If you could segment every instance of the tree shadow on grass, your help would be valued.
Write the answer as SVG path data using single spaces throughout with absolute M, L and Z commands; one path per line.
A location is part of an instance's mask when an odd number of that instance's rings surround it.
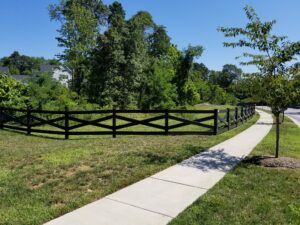
M 36 133 L 32 133 L 29 135 L 26 134 L 25 132 L 16 130 L 8 129 L 3 129 L 3 131 L 17 134 L 21 134 L 21 135 L 34 137 L 46 139 L 53 140 L 66 140 L 64 135 L 63 134 L 59 136 L 51 136 L 51 134 Z M 112 139 L 112 136 L 110 135 L 88 135 L 80 137 L 79 137 L 75 135 L 74 136 L 72 135 L 69 140 L 87 140 L 91 139 L 91 140 L 95 139 L 99 139 L 99 137 L 103 138 L 107 138 Z

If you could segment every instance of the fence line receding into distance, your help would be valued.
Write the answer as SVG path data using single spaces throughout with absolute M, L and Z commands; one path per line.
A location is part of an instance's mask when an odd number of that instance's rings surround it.
M 111 135 L 115 137 L 118 135 L 189 135 L 193 134 L 202 135 L 216 135 L 237 126 L 255 114 L 255 106 L 246 106 L 232 109 L 220 110 L 216 109 L 212 110 L 122 110 L 102 110 L 80 111 L 69 111 L 67 108 L 63 111 L 32 109 L 31 108 L 23 109 L 0 107 L 0 129 L 7 129 L 25 132 L 28 134 L 37 133 L 63 135 L 66 140 L 71 135 Z

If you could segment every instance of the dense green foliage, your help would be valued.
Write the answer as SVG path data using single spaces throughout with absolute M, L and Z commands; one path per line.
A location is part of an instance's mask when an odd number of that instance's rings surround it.
M 33 108 L 38 108 L 42 107 L 46 109 L 59 109 L 63 110 L 66 107 L 73 109 L 79 107 L 83 109 L 87 106 L 87 102 L 83 99 L 79 97 L 76 93 L 71 91 L 63 85 L 58 81 L 54 80 L 49 73 L 43 73 L 38 76 L 34 76 L 28 79 L 26 88 L 27 95 L 31 101 L 27 104 Z
M 74 0 L 70 1 L 61 0 L 60 5 L 49 5 L 50 19 L 59 21 L 62 25 L 59 31 L 60 35 L 57 39 L 60 47 L 64 47 L 63 53 L 59 55 L 60 59 L 64 60 L 73 73 L 73 77 L 72 88 L 79 94 L 81 93 L 86 77 L 90 69 L 88 60 L 91 52 L 96 47 L 96 42 L 102 19 L 102 13 L 106 10 L 100 0 L 93 0 L 84 1 L 80 0 Z
M 97 109 L 98 106 L 87 102 L 85 98 L 81 97 L 75 92 L 73 92 L 66 87 L 58 81 L 52 78 L 51 74 L 47 73 L 43 73 L 36 76 L 32 76 L 28 78 L 23 82 L 17 81 L 8 75 L 0 74 L 0 98 L 1 106 L 8 107 L 23 108 L 30 107 L 35 108 L 54 109 L 58 109 L 62 110 L 68 107 L 71 109 Z
M 28 99 L 25 95 L 26 91 L 26 88 L 22 84 L 10 77 L 6 75 L 0 73 L 0 101 L 2 106 L 9 107 L 23 107 L 25 106 Z
M 234 65 L 224 65 L 222 71 L 211 71 L 202 63 L 195 62 L 200 57 L 205 49 L 201 46 L 189 46 L 181 51 L 172 43 L 165 27 L 155 23 L 151 15 L 145 11 L 140 11 L 127 20 L 121 3 L 115 2 L 106 6 L 101 0 L 62 0 L 58 3 L 49 6 L 50 19 L 58 21 L 61 25 L 57 39 L 59 46 L 64 48 L 59 58 L 71 71 L 73 80 L 69 82 L 69 90 L 38 70 L 41 64 L 58 64 L 57 60 L 47 60 L 43 58 L 24 56 L 15 51 L 11 56 L 0 59 L 0 66 L 8 66 L 11 74 L 27 74 L 33 76 L 25 82 L 27 83 L 24 95 L 30 98 L 31 107 L 56 108 L 63 108 L 64 104 L 70 107 L 85 107 L 85 105 L 112 108 L 130 108 L 151 109 L 185 107 L 205 102 L 216 104 L 235 104 L 244 99 L 248 99 L 250 95 L 240 84 L 243 79 L 242 71 Z
M 51 84 L 53 90 L 58 89 L 57 93 L 64 92 L 65 100 L 58 100 L 61 95 L 52 96 L 51 91 L 43 96 L 29 92 L 34 106 L 39 102 L 48 106 L 58 104 L 59 109 L 63 103 L 70 106 L 79 104 L 73 104 L 74 99 L 83 99 L 100 107 L 131 108 L 149 109 L 183 107 L 206 102 L 217 104 L 258 103 L 277 104 L 280 99 L 281 104 L 273 107 L 273 111 L 282 112 L 289 104 L 299 104 L 300 91 L 291 91 L 300 87 L 300 75 L 291 80 L 290 74 L 298 74 L 299 66 L 287 64 L 297 52 L 298 47 L 297 43 L 285 42 L 285 38 L 274 36 L 270 32 L 274 22 L 262 23 L 253 10 L 247 7 L 246 11 L 250 21 L 245 29 L 239 28 L 219 28 L 227 36 L 244 35 L 245 39 L 224 45 L 234 47 L 248 47 L 258 49 L 262 54 L 258 55 L 246 53 L 243 55 L 252 59 L 244 64 L 255 64 L 260 69 L 260 73 L 252 74 L 245 74 L 237 66 L 230 64 L 224 65 L 221 71 L 211 71 L 202 63 L 197 62 L 205 49 L 201 46 L 189 46 L 181 51 L 172 43 L 165 27 L 155 23 L 151 15 L 145 11 L 139 11 L 128 19 L 120 2 L 114 2 L 107 6 L 100 0 L 62 0 L 57 4 L 49 5 L 50 18 L 57 21 L 61 24 L 57 38 L 59 46 L 63 47 L 63 51 L 58 57 L 72 72 L 72 80 L 69 91 L 59 86 L 58 82 Z M 11 73 L 38 74 L 38 68 L 41 63 L 57 63 L 57 61 L 25 56 L 15 52 L 11 56 L 0 59 L 0 66 L 9 66 Z M 29 88 L 39 86 L 37 78 L 31 79 Z
M 151 15 L 145 11 L 139 11 L 130 18 L 126 19 L 124 10 L 120 2 L 114 2 L 110 5 L 105 5 L 99 0 L 90 0 L 86 1 L 76 0 L 62 0 L 56 5 L 50 5 L 49 9 L 51 18 L 61 23 L 58 40 L 60 46 L 65 48 L 60 56 L 72 70 L 74 79 L 72 89 L 82 96 L 87 96 L 89 101 L 100 105 L 121 108 L 161 108 L 191 105 L 203 102 L 209 102 L 223 104 L 228 103 L 235 104 L 238 100 L 229 91 L 229 86 L 241 77 L 241 70 L 233 65 L 225 65 L 223 70 L 217 73 L 212 82 L 209 78 L 211 73 L 204 64 L 195 62 L 196 58 L 200 57 L 204 50 L 203 46 L 189 46 L 183 51 L 178 50 L 167 33 L 166 28 L 155 23 Z M 224 76 L 226 80 L 222 81 Z

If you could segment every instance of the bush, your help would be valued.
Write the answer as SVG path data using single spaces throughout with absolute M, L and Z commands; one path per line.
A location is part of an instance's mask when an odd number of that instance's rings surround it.
M 28 100 L 28 98 L 26 95 L 26 87 L 22 84 L 14 79 L 6 75 L 0 73 L 0 98 L 1 106 L 8 107 L 16 107 L 21 108 L 25 107 Z

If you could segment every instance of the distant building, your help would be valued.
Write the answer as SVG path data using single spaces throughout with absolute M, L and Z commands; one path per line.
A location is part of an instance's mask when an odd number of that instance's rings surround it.
M 25 79 L 28 79 L 32 76 L 28 75 L 11 75 L 11 77 L 12 77 L 16 80 L 22 82 L 24 82 Z
M 40 71 L 43 72 L 53 72 L 56 67 L 57 67 L 59 66 L 48 64 L 41 64 L 40 67 Z
M 72 74 L 70 69 L 65 66 L 61 65 L 55 65 L 45 64 L 41 64 L 40 67 L 40 72 L 47 72 L 51 73 L 54 79 L 59 81 L 66 86 L 68 86 L 69 81 L 72 80 Z
M 7 67 L 0 67 L 0 73 L 3 73 L 8 74 L 9 72 L 9 68 Z

